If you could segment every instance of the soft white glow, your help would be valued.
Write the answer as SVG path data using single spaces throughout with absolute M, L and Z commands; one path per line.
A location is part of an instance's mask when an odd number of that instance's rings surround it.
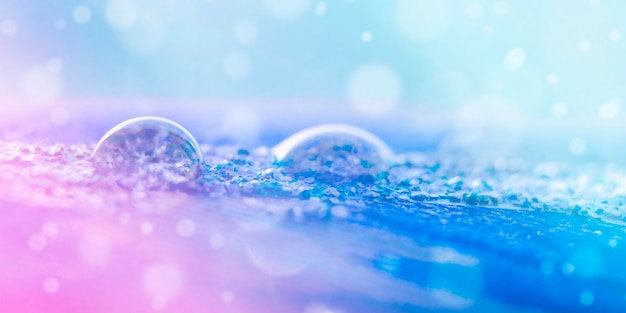
M 53 294 L 57 292 L 59 290 L 60 286 L 60 284 L 58 280 L 54 278 L 48 278 L 44 280 L 43 284 L 43 288 L 45 292 L 49 294 Z
M 225 112 L 219 130 L 221 136 L 236 140 L 236 141 L 243 142 L 254 140 L 260 134 L 262 127 L 262 121 L 259 113 L 251 107 L 234 107 Z
M 256 42 L 258 33 L 257 27 L 255 23 L 248 21 L 241 21 L 235 25 L 234 32 L 234 37 L 237 42 L 243 45 L 250 45 Z
M 589 291 L 585 291 L 581 293 L 579 298 L 580 302 L 583 306 L 588 306 L 593 304 L 595 300 L 595 297 L 593 293 Z
M 568 275 L 570 275 L 574 273 L 575 269 L 574 265 L 570 263 L 564 263 L 561 269 L 563 274 Z
M 483 7 L 481 3 L 477 2 L 473 2 L 469 4 L 468 4 L 466 8 L 466 12 L 468 17 L 471 19 L 477 19 L 482 17 L 483 15 Z
M 67 25 L 64 19 L 58 19 L 55 23 L 55 28 L 58 30 L 63 30 L 65 29 Z
M 56 107 L 51 111 L 50 115 L 50 119 L 51 123 L 55 126 L 63 126 L 69 123 L 71 116 L 69 112 L 66 108 L 60 107 Z
M 571 153 L 575 155 L 579 155 L 585 153 L 587 146 L 586 141 L 580 137 L 576 137 L 570 140 L 569 146 Z
M 251 69 L 251 62 L 249 58 L 245 53 L 236 51 L 238 52 L 233 52 L 227 55 L 223 61 L 223 69 L 225 74 L 230 78 L 234 80 L 241 80 L 249 76 Z
M 49 221 L 48 221 L 44 223 L 42 227 L 42 233 L 46 236 L 52 238 L 56 237 L 58 235 L 59 231 L 58 226 L 55 222 Z
M 141 232 L 146 235 L 153 233 L 154 229 L 154 227 L 152 223 L 148 222 L 145 222 L 141 224 L 140 229 Z
M 613 248 L 617 246 L 618 242 L 615 238 L 611 238 L 610 240 L 609 238 L 608 245 L 609 247 Z
M 215 234 L 211 234 L 209 238 L 209 243 L 211 247 L 215 249 L 219 249 L 223 247 L 225 243 L 225 239 L 223 235 L 219 233 L 213 233 Z
M 494 3 L 493 10 L 495 15 L 500 16 L 504 16 L 508 14 L 509 10 L 509 6 L 507 2 L 505 1 L 497 1 Z
M 612 99 L 600 105 L 599 111 L 598 113 L 601 118 L 607 120 L 611 120 L 613 119 L 619 114 L 621 106 L 621 101 L 618 99 Z
M 152 306 L 154 310 L 158 311 L 162 311 L 166 308 L 168 300 L 166 298 L 159 296 L 154 296 L 152 299 Z
M 317 16 L 321 16 L 325 15 L 327 8 L 327 7 L 326 3 L 322 1 L 317 4 L 315 8 L 315 13 Z
M 43 67 L 34 67 L 26 71 L 22 79 L 22 87 L 27 97 L 37 102 L 48 102 L 56 98 L 61 94 L 62 86 L 62 78 L 56 73 L 50 72 L 47 67 Z
M 222 300 L 226 303 L 230 303 L 234 301 L 235 297 L 234 293 L 231 291 L 224 291 L 221 295 Z
M 130 215 L 127 213 L 122 213 L 121 215 L 120 213 L 119 219 L 120 223 L 125 224 L 126 224 L 130 223 L 131 219 Z
M 401 93 L 401 83 L 395 73 L 386 66 L 375 64 L 370 64 L 358 68 L 352 75 L 349 81 L 348 88 L 348 97 L 352 105 L 359 111 L 370 114 L 378 114 L 388 112 L 396 105 Z
M 560 118 L 561 118 L 565 116 L 567 112 L 567 107 L 564 103 L 560 102 L 556 102 L 558 103 L 555 103 L 552 109 L 552 112 L 555 117 Z
M 609 33 L 609 39 L 612 41 L 619 41 L 621 38 L 621 32 L 617 29 L 612 29 Z
M 399 28 L 405 35 L 414 40 L 419 41 L 429 41 L 439 36 L 447 28 L 449 17 L 448 4 L 446 0 L 433 1 L 429 0 L 400 0 L 396 2 L 395 13 L 395 20 Z
M 588 52 L 591 48 L 591 42 L 587 40 L 581 40 L 580 42 L 579 40 L 578 46 L 579 50 L 584 53 Z
M 90 234 L 85 234 L 81 240 L 78 247 L 78 252 L 82 260 L 86 265 L 99 266 L 106 264 L 110 258 L 111 254 L 111 239 L 103 233 L 92 233 Z
M 40 251 L 44 249 L 47 243 L 47 239 L 43 235 L 39 233 L 34 233 L 36 234 L 33 234 L 29 237 L 28 242 L 29 248 L 33 251 Z
M 175 297 L 181 292 L 184 282 L 184 275 L 181 269 L 176 266 L 168 264 L 153 264 L 145 269 L 143 277 L 143 285 L 147 293 L 158 300 L 159 299 L 166 301 Z
M 513 47 L 515 48 L 510 49 L 507 54 L 505 58 L 505 65 L 507 69 L 512 70 L 518 70 L 522 67 L 524 63 L 526 58 L 526 54 L 524 50 L 523 49 L 518 47 Z
M 92 14 L 91 10 L 87 7 L 82 5 L 75 7 L 72 13 L 72 16 L 74 20 L 77 24 L 85 24 L 89 22 L 91 20 Z
M 559 79 L 557 74 L 553 73 L 550 73 L 546 78 L 547 82 L 550 84 L 555 84 L 557 83 Z
M 160 52 L 163 47 L 170 28 L 165 18 L 157 12 L 147 11 L 141 11 L 141 14 L 138 14 L 136 20 L 133 22 L 132 27 L 124 28 L 119 34 L 122 40 L 129 50 L 139 55 L 150 55 Z
M 303 313 L 339 313 L 339 311 L 336 311 L 320 303 L 315 303 L 308 305 L 305 309 Z
M 105 13 L 108 23 L 115 28 L 122 29 L 130 27 L 134 24 L 137 19 L 138 15 L 137 8 L 132 0 L 112 0 L 108 2 Z
M 188 238 L 193 236 L 195 234 L 196 228 L 195 222 L 189 219 L 183 219 L 178 222 L 176 227 L 178 235 L 184 238 Z
M 0 30 L 3 34 L 7 36 L 11 36 L 15 35 L 18 29 L 17 23 L 12 19 L 8 19 L 1 22 L 0 26 Z
M 56 58 L 49 59 L 46 65 L 47 70 L 52 73 L 60 73 L 63 67 L 63 65 L 60 59 Z
M 372 41 L 372 36 L 371 32 L 367 31 L 366 31 L 361 34 L 361 40 L 366 43 L 368 43 Z
M 495 32 L 495 28 L 491 25 L 487 25 L 483 28 L 483 32 L 485 36 L 493 36 Z
M 311 4 L 311 0 L 265 0 L 266 7 L 270 13 L 274 16 L 278 18 L 288 20 L 292 20 L 296 19 L 300 17 L 307 11 Z

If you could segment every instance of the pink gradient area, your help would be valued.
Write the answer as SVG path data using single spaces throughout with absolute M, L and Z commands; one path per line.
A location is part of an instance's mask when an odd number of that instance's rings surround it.
M 38 146 L 0 143 L 0 236 L 0 312 L 300 312 L 304 313 L 339 312 L 402 312 L 406 308 L 461 309 L 471 306 L 474 300 L 447 290 L 431 288 L 397 278 L 372 266 L 372 261 L 382 252 L 430 263 L 452 263 L 463 267 L 480 269 L 480 261 L 447 248 L 418 246 L 413 240 L 384 229 L 370 228 L 338 216 L 327 220 L 293 218 L 294 210 L 305 215 L 331 214 L 328 207 L 318 199 L 303 200 L 288 198 L 246 197 L 224 193 L 220 196 L 169 191 L 130 191 L 117 186 L 111 178 L 97 175 L 86 158 L 90 150 L 84 145 Z
M 0 270 L 0 304 L 10 312 L 204 312 L 208 310 L 216 312 L 297 312 L 296 304 L 281 300 L 289 297 L 266 298 L 264 290 L 272 282 L 260 271 L 250 264 L 233 234 L 217 220 L 206 221 L 197 214 L 194 219 L 171 219 L 158 213 L 149 214 L 101 212 L 77 212 L 70 209 L 53 209 L 12 204 L 3 204 L 0 241 L 3 264 Z M 261 303 L 265 307 L 261 310 L 256 306 Z M 188 212 L 177 216 L 191 216 Z

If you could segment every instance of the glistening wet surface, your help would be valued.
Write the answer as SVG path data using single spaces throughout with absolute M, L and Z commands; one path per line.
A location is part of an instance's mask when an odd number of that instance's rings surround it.
M 7 141 L 0 144 L 2 208 L 0 222 L 0 303 L 11 311 L 95 312 L 418 312 L 431 310 L 477 312 L 619 311 L 626 301 L 626 272 L 622 267 L 623 244 L 622 169 L 614 165 L 590 164 L 583 166 L 552 163 L 532 164 L 521 159 L 498 159 L 487 162 L 449 151 L 394 154 L 383 142 L 363 129 L 338 125 L 319 127 L 296 134 L 274 148 L 198 144 L 181 125 L 153 118 L 129 121 L 109 132 L 98 145 L 46 145 Z

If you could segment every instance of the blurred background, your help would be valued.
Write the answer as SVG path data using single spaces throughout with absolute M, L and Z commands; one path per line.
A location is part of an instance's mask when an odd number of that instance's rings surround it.
M 274 144 L 286 135 L 307 126 L 330 122 L 350 123 L 367 128 L 387 141 L 397 151 L 432 149 L 449 145 L 488 157 L 524 154 L 540 158 L 615 161 L 625 158 L 623 133 L 626 120 L 620 112 L 622 98 L 626 96 L 626 48 L 620 33 L 626 29 L 626 3 L 617 0 L 505 1 L 398 0 L 388 1 L 330 0 L 194 0 L 22 1 L 0 0 L 0 110 L 4 137 L 53 138 L 60 141 L 95 140 L 109 128 L 124 119 L 141 115 L 160 115 L 180 122 L 202 141 L 239 143 L 249 145 Z

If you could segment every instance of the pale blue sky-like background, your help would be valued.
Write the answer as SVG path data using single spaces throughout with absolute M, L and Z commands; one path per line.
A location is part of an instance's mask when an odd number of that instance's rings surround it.
M 588 119 L 592 124 L 619 123 L 622 98 L 626 97 L 626 51 L 622 34 L 626 28 L 626 2 L 601 0 L 541 1 L 486 0 L 482 1 L 420 0 L 369 1 L 357 0 L 194 0 L 22 1 L 0 0 L 0 96 L 6 107 L 10 101 L 32 102 L 49 111 L 53 125 L 66 123 L 71 113 L 57 103 L 67 99 L 186 99 L 218 101 L 250 101 L 256 112 L 265 111 L 267 103 L 282 102 L 311 111 L 320 103 L 320 110 L 328 110 L 329 102 L 339 111 L 346 110 L 370 120 L 404 112 L 421 116 L 450 112 L 464 120 L 496 119 L 516 134 L 523 118 L 558 123 L 571 119 L 576 123 Z M 575 154 L 584 135 L 572 133 L 563 146 Z M 431 117 L 422 123 L 436 124 Z

